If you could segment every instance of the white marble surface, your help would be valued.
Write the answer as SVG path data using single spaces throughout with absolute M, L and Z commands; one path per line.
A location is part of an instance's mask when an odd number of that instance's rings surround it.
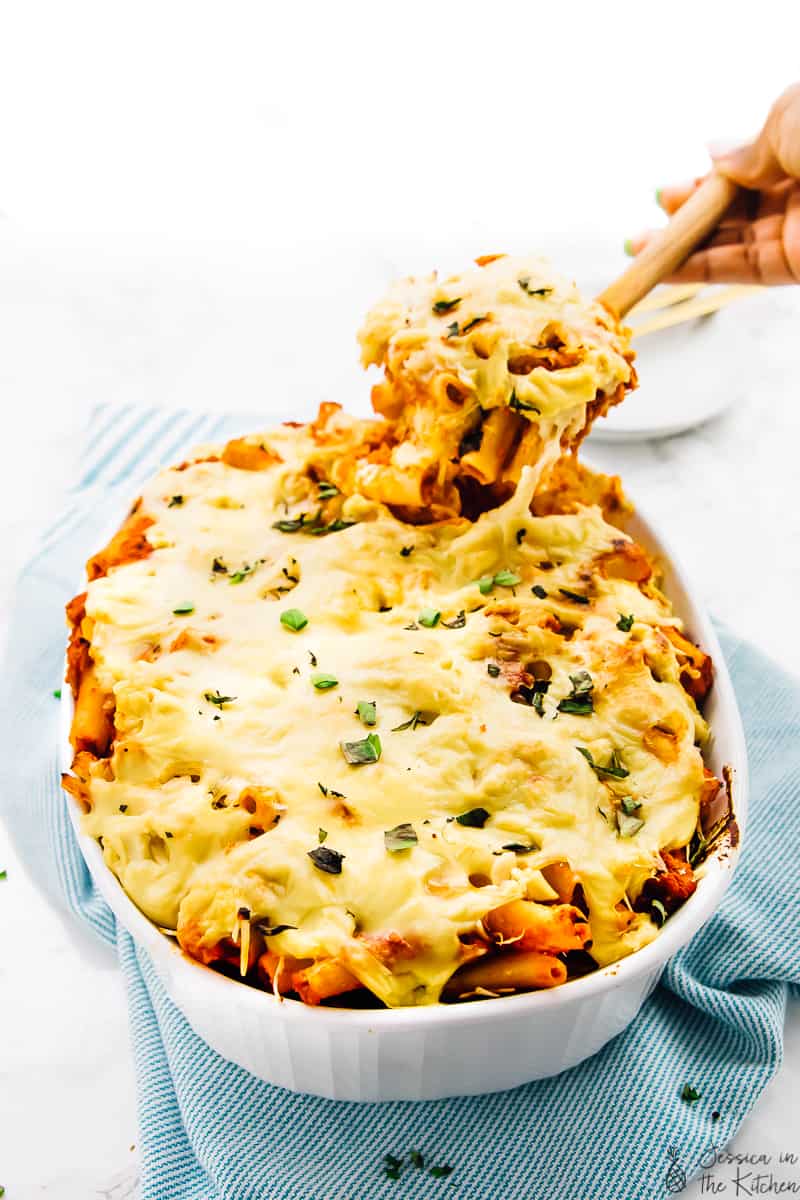
M 4 267 L 0 284 L 0 323 L 4 342 L 0 378 L 7 452 L 0 478 L 0 612 L 4 617 L 14 572 L 30 550 L 41 521 L 59 506 L 79 451 L 81 425 L 93 403 L 130 401 L 262 411 L 264 420 L 310 412 L 320 398 L 342 399 L 364 409 L 368 388 L 356 365 L 353 330 L 367 302 L 398 269 L 438 260 L 425 240 L 339 243 L 335 251 L 307 245 L 290 261 L 277 250 L 153 239 L 47 239 L 15 231 L 0 242 Z M 136 1115 L 124 996 L 113 955 L 44 900 L 14 854 L 13 837 L 0 830 L 0 863 L 9 873 L 0 887 L 0 997 L 0 1179 L 9 1200 L 51 1196 L 63 1200 L 136 1195 Z M 742 353 L 741 314 L 721 329 L 728 354 L 737 361 L 728 413 L 690 435 L 634 446 L 592 446 L 594 462 L 621 473 L 631 491 L 668 530 L 715 614 L 800 672 L 800 636 L 788 617 L 800 589 L 800 511 L 796 499 L 800 407 L 798 400 L 800 289 L 763 296 L 748 311 L 747 355 Z M 786 1064 L 735 1142 L 749 1153 L 799 1152 L 796 1114 L 800 1067 L 800 1018 L 795 1005 L 788 1032 Z M 314 280 L 314 351 L 328 362 L 323 390 L 311 367 L 307 310 L 299 326 L 291 314 L 307 301 L 308 279 Z M 544 239 L 559 258 L 577 257 L 605 267 L 606 244 Z M 712 358 L 690 386 L 716 388 L 723 372 Z M 716 1167 L 716 1182 L 730 1180 L 731 1169 Z M 648 378 L 642 353 L 643 398 Z M 696 1183 L 684 1195 L 701 1195 Z

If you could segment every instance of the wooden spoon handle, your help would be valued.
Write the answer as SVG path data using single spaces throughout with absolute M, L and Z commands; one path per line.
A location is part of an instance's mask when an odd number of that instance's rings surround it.
M 610 284 L 596 299 L 621 318 L 652 289 L 680 267 L 696 246 L 712 231 L 731 204 L 739 190 L 738 184 L 713 171 L 672 218 L 667 226 L 649 242 L 620 277 Z

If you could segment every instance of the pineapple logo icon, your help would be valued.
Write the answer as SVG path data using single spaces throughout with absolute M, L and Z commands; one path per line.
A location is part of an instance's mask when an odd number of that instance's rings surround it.
M 685 1189 L 687 1182 L 686 1174 L 680 1162 L 677 1149 L 672 1146 L 668 1148 L 667 1157 L 671 1161 L 666 1173 L 665 1183 L 666 1189 L 668 1195 L 674 1195 L 681 1192 Z

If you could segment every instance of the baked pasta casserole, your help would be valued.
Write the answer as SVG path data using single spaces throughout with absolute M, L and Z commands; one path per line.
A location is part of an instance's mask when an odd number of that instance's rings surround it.
M 530 263 L 502 259 L 487 266 L 491 285 L 470 278 L 402 287 L 372 313 L 361 336 L 366 358 L 387 368 L 375 401 L 381 417 L 360 421 L 327 403 L 314 421 L 206 448 L 151 480 L 111 543 L 89 561 L 87 589 L 68 604 L 73 765 L 63 784 L 84 810 L 84 825 L 130 898 L 193 959 L 267 990 L 311 1003 L 421 1005 L 553 987 L 642 948 L 693 890 L 705 849 L 731 819 L 727 788 L 703 766 L 702 747 L 709 733 L 700 709 L 713 680 L 710 659 L 689 639 L 658 586 L 657 563 L 618 526 L 626 507 L 618 480 L 590 474 L 570 453 L 593 414 L 633 381 L 624 335 L 606 314 L 596 323 L 578 297 Z M 495 417 L 515 422 L 509 444 L 492 432 Z M 517 311 L 543 308 L 529 327 Z

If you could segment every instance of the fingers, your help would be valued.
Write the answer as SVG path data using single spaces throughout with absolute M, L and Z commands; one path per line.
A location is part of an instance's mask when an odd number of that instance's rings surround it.
M 705 282 L 717 284 L 738 284 L 785 285 L 797 282 L 787 260 L 782 241 L 772 240 L 767 242 L 715 245 L 695 253 L 687 261 L 671 278 L 669 282 Z
M 663 187 L 657 190 L 656 195 L 657 204 L 671 217 L 682 206 L 703 180 L 704 177 L 699 177 L 692 182 L 683 184 Z
M 773 186 L 784 178 L 800 179 L 800 82 L 785 90 L 772 107 L 762 131 L 753 142 L 730 153 L 715 157 L 715 167 L 744 187 L 758 189 Z

